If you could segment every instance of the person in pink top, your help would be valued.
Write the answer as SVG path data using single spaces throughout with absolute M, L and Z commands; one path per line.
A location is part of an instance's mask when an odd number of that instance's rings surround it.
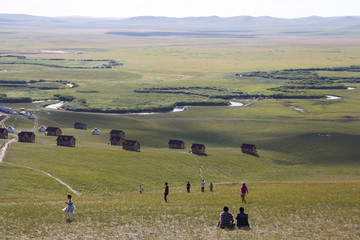
M 248 189 L 245 182 L 242 182 L 242 186 L 243 185 L 241 189 L 241 192 L 242 202 L 246 203 L 245 196 L 247 193 L 248 195 Z

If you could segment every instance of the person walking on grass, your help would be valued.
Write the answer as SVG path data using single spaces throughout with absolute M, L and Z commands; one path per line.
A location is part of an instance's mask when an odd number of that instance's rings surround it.
M 190 193 L 191 187 L 190 183 L 188 181 L 186 185 L 187 193 Z
M 167 197 L 169 193 L 169 187 L 167 182 L 165 182 L 165 186 L 164 197 L 165 202 L 167 202 Z
M 67 205 L 68 206 L 64 208 L 63 211 L 67 213 L 68 219 L 67 217 L 67 221 L 71 221 L 70 218 L 70 214 L 68 213 L 71 213 L 73 217 L 73 222 L 75 219 L 75 214 L 74 216 L 75 206 L 72 200 L 72 196 L 70 195 L 67 196 L 68 200 L 69 201 L 65 202 Z
M 242 182 L 241 192 L 242 202 L 245 203 L 246 203 L 245 197 L 248 193 L 248 189 L 246 185 L 246 182 Z
M 210 191 L 213 192 L 213 184 L 214 183 L 210 182 Z
M 205 181 L 203 180 L 202 179 L 201 186 L 201 192 L 204 192 L 205 185 Z
M 247 229 L 251 227 L 250 226 L 248 222 L 248 214 L 244 213 L 244 209 L 245 208 L 241 207 L 239 209 L 240 212 L 237 214 L 236 218 L 237 222 L 236 224 L 238 228 L 243 228 Z
M 229 210 L 230 209 L 226 206 L 224 206 L 223 211 L 225 211 L 220 214 L 220 218 L 218 222 L 217 226 L 223 228 L 223 229 L 226 228 L 233 229 L 235 225 L 234 223 L 234 219 L 232 214 L 228 212 Z
M 139 189 L 140 194 L 142 194 L 143 190 L 142 184 L 141 186 L 140 184 Z

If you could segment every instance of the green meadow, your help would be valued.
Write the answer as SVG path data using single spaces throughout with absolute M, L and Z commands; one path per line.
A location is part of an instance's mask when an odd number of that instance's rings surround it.
M 216 106 L 191 106 L 184 111 L 145 115 L 133 114 L 82 113 L 44 108 L 44 103 L 0 103 L 18 111 L 23 107 L 36 115 L 36 121 L 20 115 L 13 115 L 5 122 L 6 126 L 13 125 L 16 131 L 34 131 L 36 135 L 35 143 L 12 142 L 0 166 L 0 238 L 5 239 L 327 239 L 360 239 L 360 178 L 359 151 L 360 135 L 359 82 L 346 82 L 344 86 L 356 89 L 308 89 L 305 93 L 340 96 L 342 99 L 263 99 L 244 107 Z M 0 64 L 0 80 L 27 81 L 44 79 L 49 82 L 59 80 L 77 83 L 75 88 L 44 89 L 11 87 L 1 87 L 0 92 L 9 97 L 30 97 L 34 99 L 53 99 L 54 94 L 69 94 L 77 99 L 70 104 L 81 104 L 100 109 L 149 108 L 169 105 L 179 101 L 214 101 L 204 96 L 160 93 L 135 93 L 135 89 L 154 88 L 208 87 L 222 88 L 256 94 L 269 94 L 271 88 L 284 85 L 284 80 L 260 78 L 235 78 L 235 73 L 307 68 L 346 67 L 360 64 L 359 39 L 346 36 L 264 36 L 252 39 L 172 37 L 136 37 L 107 35 L 105 30 L 68 32 L 59 30 L 40 31 L 17 30 L 13 35 L 1 35 L 2 55 L 20 55 L 32 59 L 43 59 L 45 66 L 53 58 L 65 59 L 59 65 L 69 67 L 72 61 L 85 59 L 112 60 L 122 64 L 108 68 L 85 69 L 52 67 L 27 64 Z M 235 216 L 241 205 L 249 215 L 250 230 L 223 230 L 215 227 L 225 204 Z M 125 130 L 126 138 L 140 141 L 141 152 L 124 151 L 122 147 L 109 145 L 109 132 L 113 129 Z M 56 145 L 56 138 L 36 131 L 41 125 L 61 127 L 64 135 L 73 135 L 76 139 L 76 147 L 61 147 Z M 72 194 L 76 207 L 76 221 L 66 222 L 64 209 L 67 194 Z M 359 78 L 360 72 L 318 71 L 320 77 Z M 203 143 L 206 147 L 206 155 L 189 154 L 191 143 Z M 241 153 L 241 143 L 256 144 L 258 156 Z M 168 139 L 180 139 L 185 141 L 186 149 L 168 149 Z M 249 189 L 246 205 L 241 203 L 240 190 L 242 181 L 246 181 Z M 169 182 L 170 188 L 169 203 L 164 203 L 163 196 L 164 182 Z M 89 130 L 74 130 L 74 122 L 86 122 Z M 58 178 L 79 193 L 73 193 L 54 178 Z M 203 178 L 206 182 L 205 194 L 200 192 L 200 183 Z M 91 67 L 103 66 L 103 61 L 86 63 Z M 191 193 L 186 193 L 185 184 L 189 181 L 192 185 Z M 101 135 L 91 135 L 93 128 L 101 129 Z M 236 102 L 250 103 L 252 99 L 237 99 Z M 214 192 L 209 192 L 209 182 L 214 182 Z M 139 185 L 144 186 L 144 194 L 138 194 Z M 1 147 L 9 140 L 0 139 Z M 17 134 L 10 134 L 9 139 L 15 138 Z

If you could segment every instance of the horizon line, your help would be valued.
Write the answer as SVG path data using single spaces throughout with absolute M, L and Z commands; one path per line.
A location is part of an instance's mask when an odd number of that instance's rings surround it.
M 54 18 L 85 18 L 106 19 L 127 19 L 143 17 L 166 18 L 174 18 L 178 19 L 195 18 L 211 18 L 213 17 L 226 19 L 227 18 L 245 17 L 260 18 L 265 18 L 286 19 L 296 19 L 317 17 L 320 18 L 329 18 L 350 17 L 360 17 L 360 15 L 351 15 L 331 16 L 311 15 L 307 16 L 297 17 L 292 18 L 288 17 L 281 17 L 265 15 L 261 16 L 244 15 L 240 15 L 223 17 L 217 15 L 195 16 L 186 16 L 182 17 L 168 16 L 145 15 L 139 15 L 128 17 L 100 17 L 96 16 L 76 15 L 71 15 L 53 16 L 49 16 L 35 15 L 24 13 L 1 13 L 0 11 L 0 15 L 22 15 L 35 17 Z

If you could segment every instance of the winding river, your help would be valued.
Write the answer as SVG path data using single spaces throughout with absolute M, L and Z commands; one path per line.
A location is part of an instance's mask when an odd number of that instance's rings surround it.
M 59 108 L 67 102 L 62 101 L 54 104 L 51 104 L 44 107 L 47 109 L 55 109 L 55 110 Z
M 306 114 L 306 111 L 303 109 L 299 108 L 295 106 L 289 106 L 289 108 L 291 108 L 302 113 Z
M 228 106 L 233 107 L 237 107 L 244 106 L 244 104 L 240 102 L 234 102 L 230 101 L 230 105 Z
M 342 97 L 338 96 L 330 95 L 326 95 L 327 99 L 330 100 L 335 100 L 342 99 Z

